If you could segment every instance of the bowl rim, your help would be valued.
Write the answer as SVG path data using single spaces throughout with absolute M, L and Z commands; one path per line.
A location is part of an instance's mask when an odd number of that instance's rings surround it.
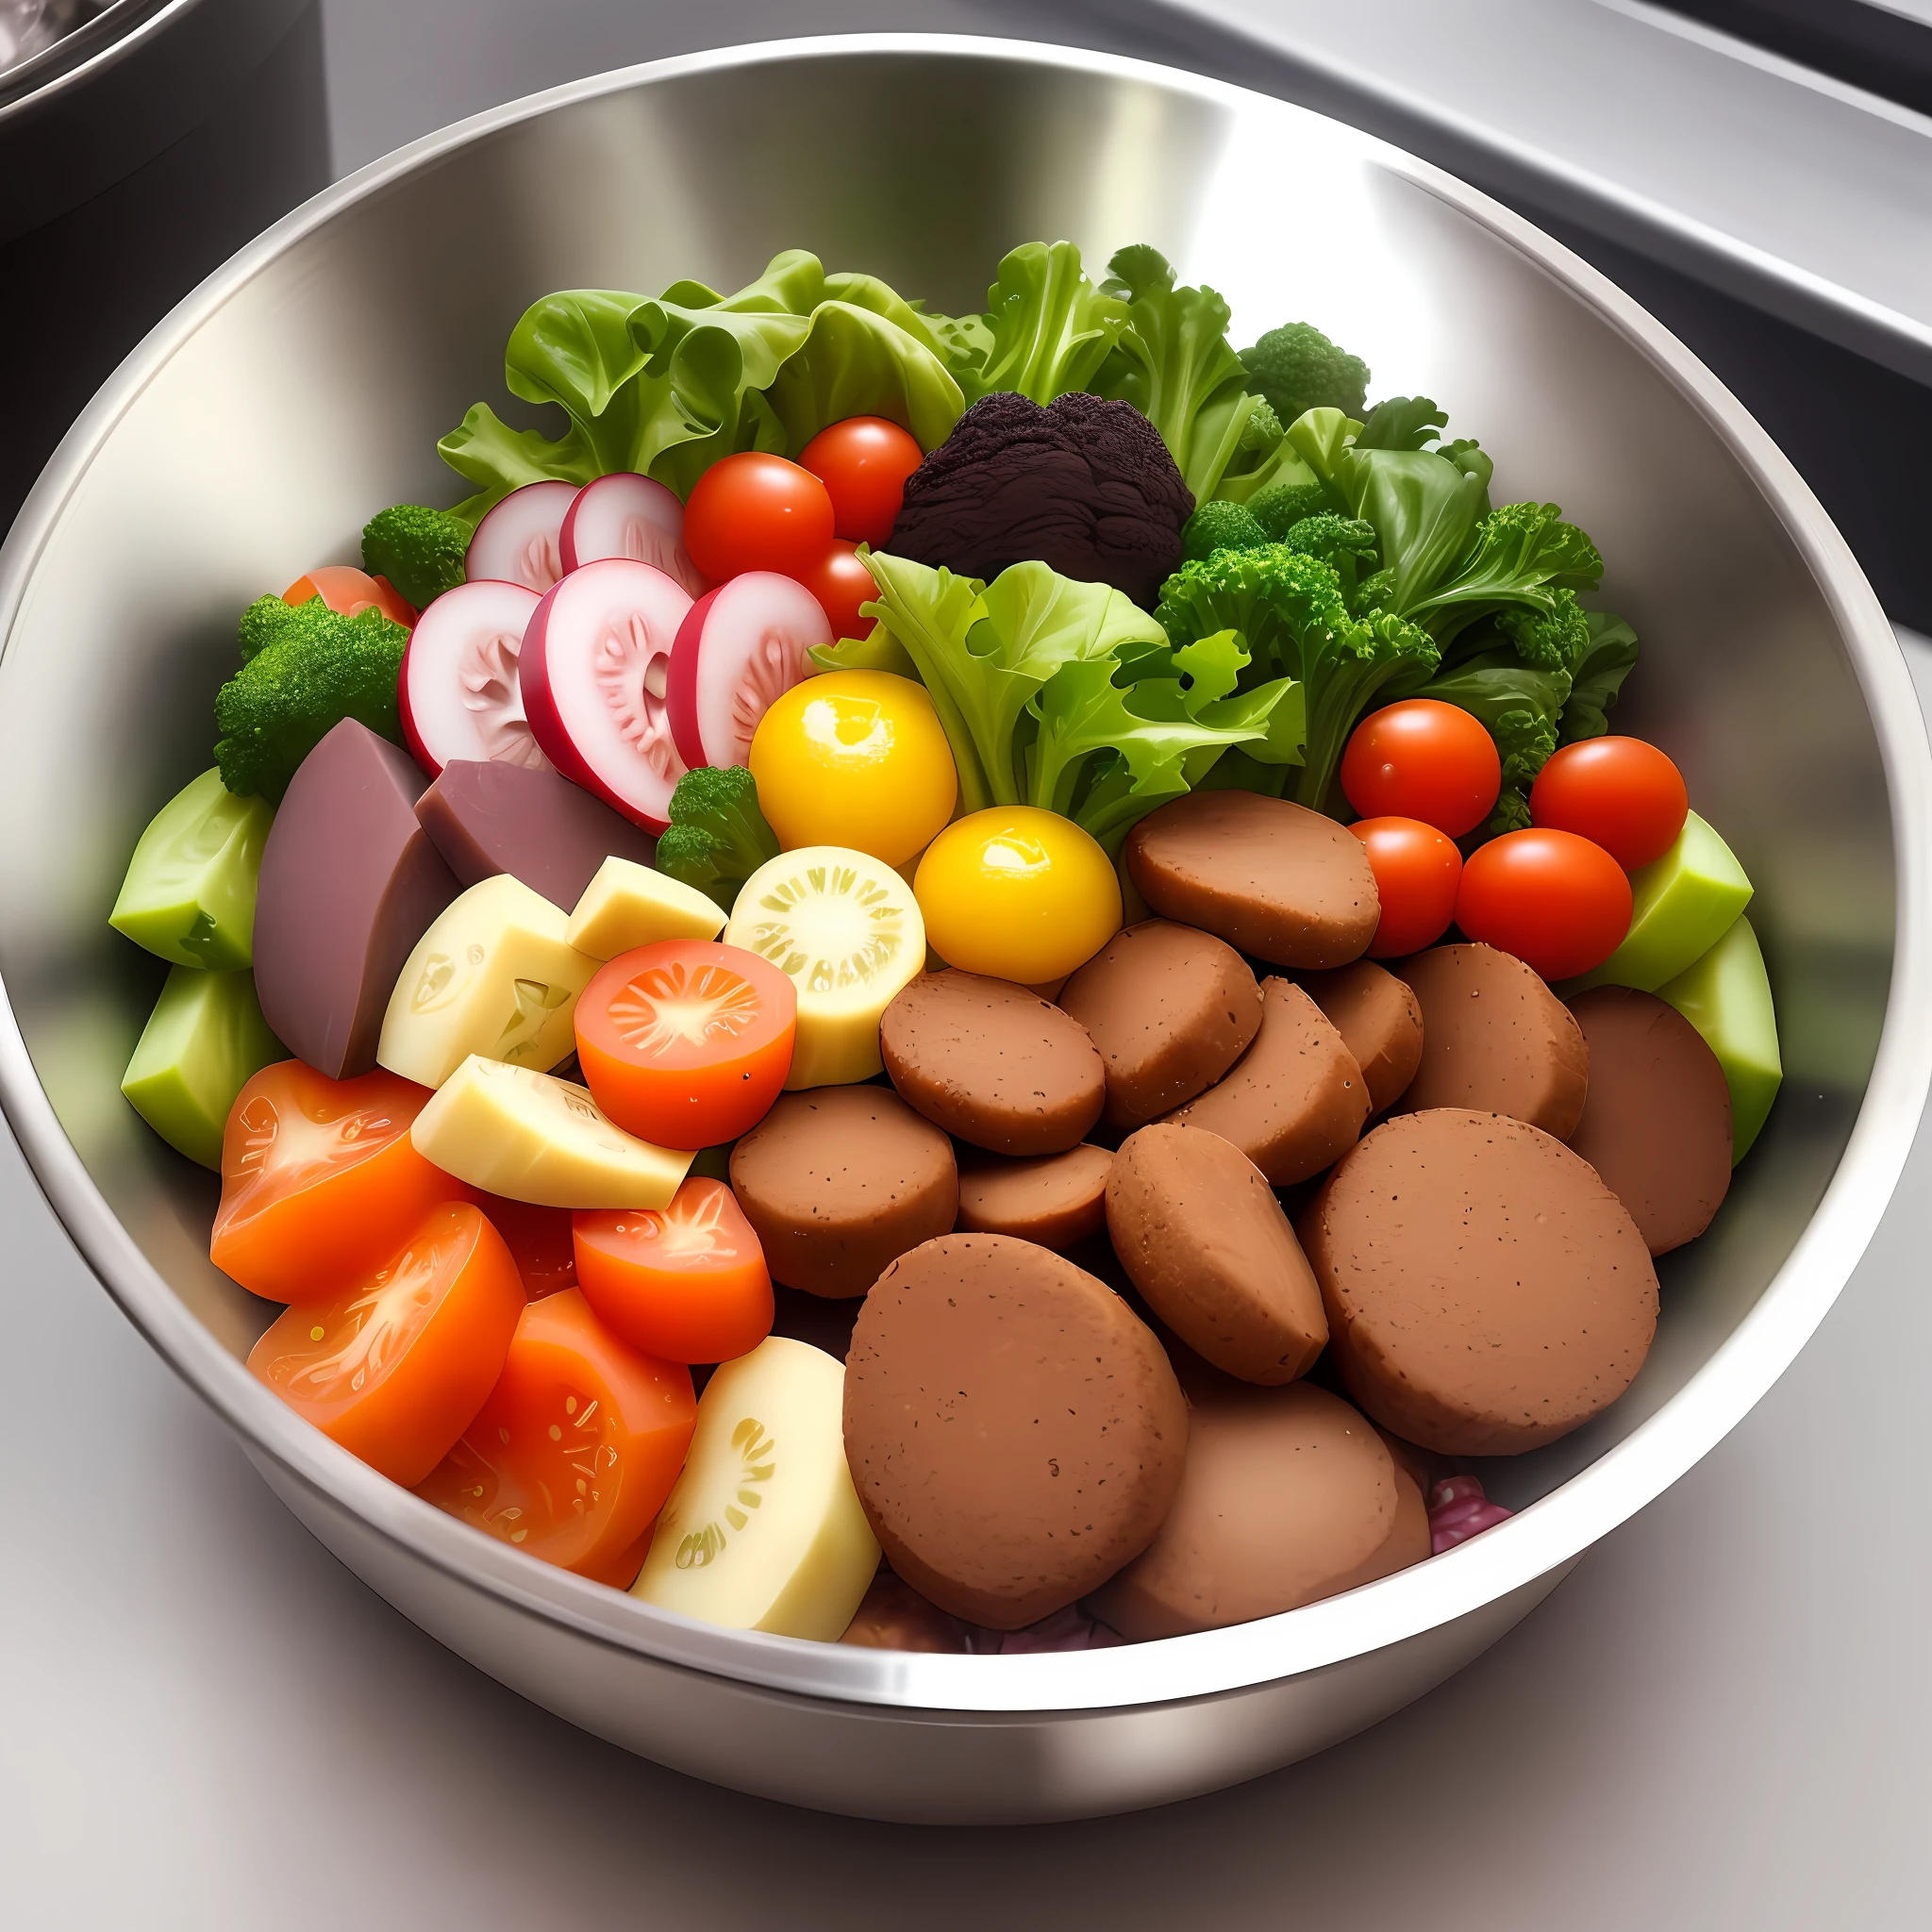
M 1887 780 L 1895 858 L 1895 946 L 1884 1023 L 1868 1085 L 1841 1158 L 1812 1217 L 1751 1311 L 1675 1395 L 1588 1467 L 1487 1535 L 1343 1596 L 1229 1628 L 1089 1653 L 958 1657 L 825 1644 L 706 1626 L 555 1569 L 473 1530 L 381 1477 L 300 1421 L 214 1339 L 149 1263 L 96 1189 L 39 1080 L 4 986 L 0 986 L 0 1103 L 42 1191 L 89 1266 L 135 1326 L 256 1457 L 323 1503 L 350 1513 L 406 1556 L 503 1605 L 636 1657 L 776 1692 L 913 1719 L 1021 1723 L 1060 1712 L 1117 1710 L 1215 1697 L 1319 1671 L 1463 1619 L 1563 1568 L 1687 1472 L 1740 1420 L 1790 1363 L 1838 1296 L 1891 1197 L 1932 1083 L 1932 750 L 1899 642 L 1848 546 L 1789 460 L 1716 377 L 1652 317 L 1585 261 L 1491 197 L 1391 144 L 1291 103 L 1141 59 L 994 37 L 891 33 L 777 40 L 666 58 L 576 80 L 474 115 L 402 147 L 337 182 L 265 231 L 186 296 L 126 358 L 69 430 L 0 546 L 0 663 L 42 549 L 100 446 L 171 356 L 258 272 L 341 213 L 464 148 L 556 110 L 704 74 L 858 57 L 967 60 L 1139 82 L 1221 108 L 1323 122 L 1344 150 L 1448 204 L 1536 263 L 1640 352 L 1715 433 L 1763 496 L 1820 588 L 1868 708 Z

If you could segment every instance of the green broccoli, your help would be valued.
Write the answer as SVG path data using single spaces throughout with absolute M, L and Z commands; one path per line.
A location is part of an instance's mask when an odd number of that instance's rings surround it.
M 420 608 L 465 579 L 465 556 L 473 533 L 468 524 L 450 513 L 414 505 L 400 505 L 379 511 L 362 530 L 362 553 L 365 571 L 387 578 L 404 597 Z
M 1266 332 L 1254 346 L 1240 353 L 1251 386 L 1268 401 L 1284 425 L 1312 408 L 1333 407 L 1352 418 L 1360 418 L 1371 375 L 1367 364 L 1336 345 L 1310 324 L 1294 322 Z
M 1293 525 L 1307 518 L 1336 510 L 1338 501 L 1321 482 L 1276 484 L 1257 493 L 1246 506 L 1271 541 L 1282 541 Z
M 1336 570 L 1351 609 L 1356 607 L 1356 592 L 1366 564 L 1372 571 L 1377 559 L 1377 539 L 1374 527 L 1363 520 L 1341 517 L 1326 511 L 1298 520 L 1281 540 L 1286 548 L 1327 561 Z
M 1224 630 L 1237 630 L 1251 656 L 1242 689 L 1270 676 L 1294 677 L 1304 689 L 1307 724 L 1305 761 L 1295 775 L 1295 799 L 1306 807 L 1325 809 L 1346 740 L 1359 715 L 1392 679 L 1407 690 L 1424 681 L 1440 662 L 1440 649 L 1425 632 L 1391 612 L 1377 609 L 1351 616 L 1336 569 L 1322 559 L 1277 543 L 1257 550 L 1226 550 L 1184 565 L 1164 583 L 1156 616 L 1176 648 Z
M 242 667 L 218 692 L 214 709 L 220 739 L 214 750 L 225 788 L 239 795 L 259 794 L 277 804 L 299 765 L 326 733 L 344 719 L 354 719 L 391 741 L 399 741 L 398 676 L 409 632 L 373 608 L 352 617 L 331 611 L 319 596 L 294 608 L 267 596 L 251 605 L 240 623 Z
M 754 871 L 779 854 L 778 841 L 759 810 L 756 782 L 746 768 L 735 767 L 703 767 L 687 772 L 677 782 L 668 811 L 669 827 L 658 841 L 658 870 L 707 893 L 728 913 L 740 889 Z
M 1250 549 L 1263 547 L 1271 539 L 1247 508 L 1223 499 L 1213 499 L 1197 507 L 1182 529 L 1184 558 L 1191 560 L 1203 560 L 1220 549 Z
M 1272 406 L 1265 397 L 1257 397 L 1241 428 L 1238 447 L 1241 453 L 1270 453 L 1281 442 L 1284 433 L 1284 425 Z

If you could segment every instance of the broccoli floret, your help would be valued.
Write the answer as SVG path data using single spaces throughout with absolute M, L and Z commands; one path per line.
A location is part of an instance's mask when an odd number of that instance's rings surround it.
M 1221 550 L 1205 560 L 1189 562 L 1166 581 L 1156 615 L 1176 648 L 1222 630 L 1236 629 L 1252 656 L 1241 687 L 1276 675 L 1296 678 L 1303 688 L 1307 724 L 1305 760 L 1295 777 L 1296 802 L 1325 809 L 1348 734 L 1366 707 L 1392 678 L 1418 685 L 1440 664 L 1440 650 L 1427 634 L 1400 616 L 1380 609 L 1350 614 L 1337 570 L 1320 558 L 1277 543 L 1256 550 Z
M 1211 499 L 1195 509 L 1182 529 L 1184 559 L 1201 561 L 1221 548 L 1241 550 L 1263 547 L 1271 539 L 1246 507 L 1220 499 Z
M 1360 418 L 1371 375 L 1366 363 L 1337 346 L 1310 324 L 1294 322 L 1266 332 L 1254 346 L 1240 353 L 1252 388 L 1265 397 L 1285 425 L 1311 408 L 1333 407 L 1352 418 Z
M 1299 521 L 1334 510 L 1337 503 L 1324 485 L 1319 482 L 1276 484 L 1257 493 L 1246 507 L 1271 541 L 1281 541 Z
M 677 782 L 668 811 L 669 827 L 658 841 L 656 862 L 659 871 L 710 895 L 727 913 L 746 878 L 779 852 L 778 841 L 759 810 L 756 782 L 747 769 L 736 767 L 703 767 L 687 772 Z
M 362 554 L 366 572 L 384 577 L 419 609 L 464 580 L 466 554 L 472 532 L 469 525 L 450 513 L 414 505 L 399 505 L 378 512 L 362 530 Z
M 1284 425 L 1273 407 L 1265 397 L 1256 396 L 1252 409 L 1241 429 L 1238 445 L 1241 452 L 1270 452 L 1282 441 Z
M 241 621 L 242 668 L 217 693 L 215 714 L 220 739 L 214 750 L 225 788 L 239 795 L 259 794 L 277 804 L 300 763 L 333 726 L 350 717 L 392 741 L 400 741 L 397 681 L 409 632 L 373 607 L 353 617 L 331 611 L 319 596 L 294 608 L 266 596 L 250 607 Z

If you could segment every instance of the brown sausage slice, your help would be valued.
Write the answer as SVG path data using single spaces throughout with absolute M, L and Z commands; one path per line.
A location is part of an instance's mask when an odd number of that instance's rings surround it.
M 1404 974 L 1421 1008 L 1424 1030 L 1421 1062 L 1400 1103 L 1404 1112 L 1449 1108 L 1511 1115 L 1564 1141 L 1574 1131 L 1583 1110 L 1590 1069 L 1589 1049 L 1575 1019 L 1526 963 L 1478 942 L 1435 947 L 1404 961 Z
M 1587 1163 L 1541 1130 L 1505 1116 L 1442 1108 L 1400 1116 L 1371 1132 L 1336 1168 L 1301 1219 L 1300 1233 L 1326 1305 L 1333 1357 L 1350 1392 L 1374 1420 L 1413 1443 L 1446 1456 L 1515 1454 L 1555 1440 L 1595 1415 L 1627 1389 L 1648 1353 L 1657 1316 L 1657 1280 L 1642 1238 L 1625 1209 Z
M 1246 954 L 1284 966 L 1316 969 L 1336 968 L 1364 953 L 1381 917 L 1374 879 L 1361 841 L 1332 819 L 1291 803 L 1242 791 L 1203 791 L 1172 801 L 1138 823 L 1123 848 L 1126 871 L 1155 912 L 1219 935 Z
M 1084 1143 L 1058 1155 L 1007 1160 L 990 1155 L 970 1158 L 959 1173 L 958 1230 L 1007 1235 L 1059 1251 L 1099 1232 L 1105 1224 L 1106 1188 L 1115 1156 L 1108 1150 Z
M 924 974 L 908 983 L 885 1008 L 879 1041 L 886 1070 L 902 1099 L 949 1133 L 992 1152 L 1017 1156 L 1055 1154 L 1075 1146 L 1099 1119 L 1106 1096 L 1104 1062 L 1083 1026 L 1062 1008 L 1014 984 L 958 971 Z
M 1365 1419 L 1346 1402 L 1322 1389 L 1298 1383 L 1286 1389 L 1238 1389 L 1197 1403 L 1191 1411 L 1187 1464 L 1174 1505 L 1148 1550 L 1088 1599 L 1091 1614 L 1126 1637 L 1142 1641 L 1215 1628 L 1283 1612 L 1355 1586 L 1387 1548 L 1399 1524 L 1400 1479 L 1388 1451 Z M 1399 1547 L 1404 1556 L 1414 1542 L 1411 1528 Z
M 958 1174 L 951 1141 L 891 1091 L 870 1085 L 823 1088 L 783 1094 L 759 1124 L 736 1143 L 729 1163 L 733 1191 L 759 1239 L 771 1274 L 781 1284 L 824 1297 L 862 1296 L 894 1257 L 953 1226 L 958 1208 Z
M 1212 1365 L 1249 1383 L 1278 1384 L 1291 1381 L 1311 1366 L 1328 1337 L 1319 1288 L 1280 1205 L 1256 1166 L 1233 1143 L 1201 1128 L 1162 1123 L 1130 1135 L 1116 1155 L 1108 1186 L 1106 1217 L 1114 1252 L 1133 1283 L 1159 1319 Z
M 1629 1211 L 1654 1257 L 1701 1236 L 1724 1198 L 1731 1174 L 1732 1133 L 1728 1087 L 1720 1063 L 1704 1040 L 1675 1009 L 1652 994 L 1608 985 L 1585 991 L 1569 1004 L 1589 1045 L 1591 1074 L 1582 1118 L 1568 1144 L 1591 1164 Z
M 1180 1483 L 1187 1444 L 1187 1406 L 1158 1341 L 1112 1290 L 1060 1257 L 1028 1243 L 994 1235 L 955 1234 L 913 1249 L 888 1268 L 861 1308 L 847 1360 L 843 1408 L 846 1455 L 861 1504 L 894 1572 L 944 1611 L 996 1629 L 1015 1630 L 1075 1601 L 1141 1552 L 1156 1534 Z
M 1157 919 L 1126 928 L 1070 977 L 1058 1004 L 1085 1027 L 1103 1058 L 1107 1095 L 1103 1117 L 1109 1126 L 1129 1131 L 1188 1101 L 1220 1078 L 1249 1046 L 1260 1026 L 1262 1000 L 1251 970 L 1231 947 L 1208 933 Z
M 1358 1063 L 1367 1085 L 1372 1113 L 1379 1113 L 1392 1106 L 1413 1079 L 1421 1061 L 1424 1037 L 1421 1007 L 1411 988 L 1376 962 L 1364 958 L 1329 973 L 1298 974 L 1298 983 L 1333 1024 Z
M 1264 980 L 1261 1029 L 1245 1055 L 1221 1081 L 1168 1117 L 1173 1122 L 1208 1130 L 1236 1144 L 1274 1187 L 1291 1186 L 1324 1171 L 1357 1142 L 1370 1110 L 1370 1096 L 1361 1069 L 1341 1035 L 1305 991 L 1282 978 Z

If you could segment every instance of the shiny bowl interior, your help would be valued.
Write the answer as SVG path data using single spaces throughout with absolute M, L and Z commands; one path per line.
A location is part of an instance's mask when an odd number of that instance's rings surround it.
M 1419 1694 L 1516 1621 L 1597 1538 L 1684 1473 L 1776 1379 L 1845 1281 L 1895 1182 L 1927 1086 L 1926 743 L 1896 641 L 1843 543 L 1790 468 L 1708 371 L 1592 270 L 1487 198 L 1379 142 L 1287 105 L 1132 61 L 992 42 L 875 36 L 741 49 L 604 76 L 482 116 L 383 160 L 298 210 L 195 291 L 130 358 L 65 441 L 0 554 L 0 1086 L 8 1114 L 64 1224 L 134 1323 L 235 1429 L 275 1487 L 349 1563 L 443 1641 L 576 1722 L 700 1775 L 806 1803 L 889 1817 L 1039 1818 L 1120 1808 L 1213 1788 L 1321 1747 Z M 950 310 L 973 308 L 1007 245 L 1065 235 L 1093 261 L 1142 239 L 1228 295 L 1241 337 L 1304 314 L 1369 360 L 1379 393 L 1427 393 L 1495 457 L 1497 500 L 1536 491 L 1591 530 L 1609 562 L 1603 601 L 1635 623 L 1644 649 L 1615 722 L 1663 744 L 1757 884 L 1752 913 L 1779 994 L 1785 1092 L 1710 1235 L 1662 1262 L 1664 1314 L 1652 1357 L 1625 1399 L 1567 1440 L 1484 1473 L 1516 1518 L 1471 1545 L 1341 1599 L 1227 1631 L 1080 1657 L 966 1658 L 891 1655 L 708 1629 L 550 1570 L 397 1491 L 300 1424 L 241 1368 L 271 1310 L 211 1269 L 205 1252 L 215 1183 L 150 1136 L 116 1089 L 162 970 L 104 923 L 135 836 L 156 807 L 209 760 L 211 694 L 232 665 L 235 612 L 318 559 L 355 559 L 359 525 L 384 503 L 456 499 L 433 445 L 477 397 L 535 422 L 502 394 L 502 345 L 525 305 L 552 288 L 741 284 L 778 249 L 801 244 Z

